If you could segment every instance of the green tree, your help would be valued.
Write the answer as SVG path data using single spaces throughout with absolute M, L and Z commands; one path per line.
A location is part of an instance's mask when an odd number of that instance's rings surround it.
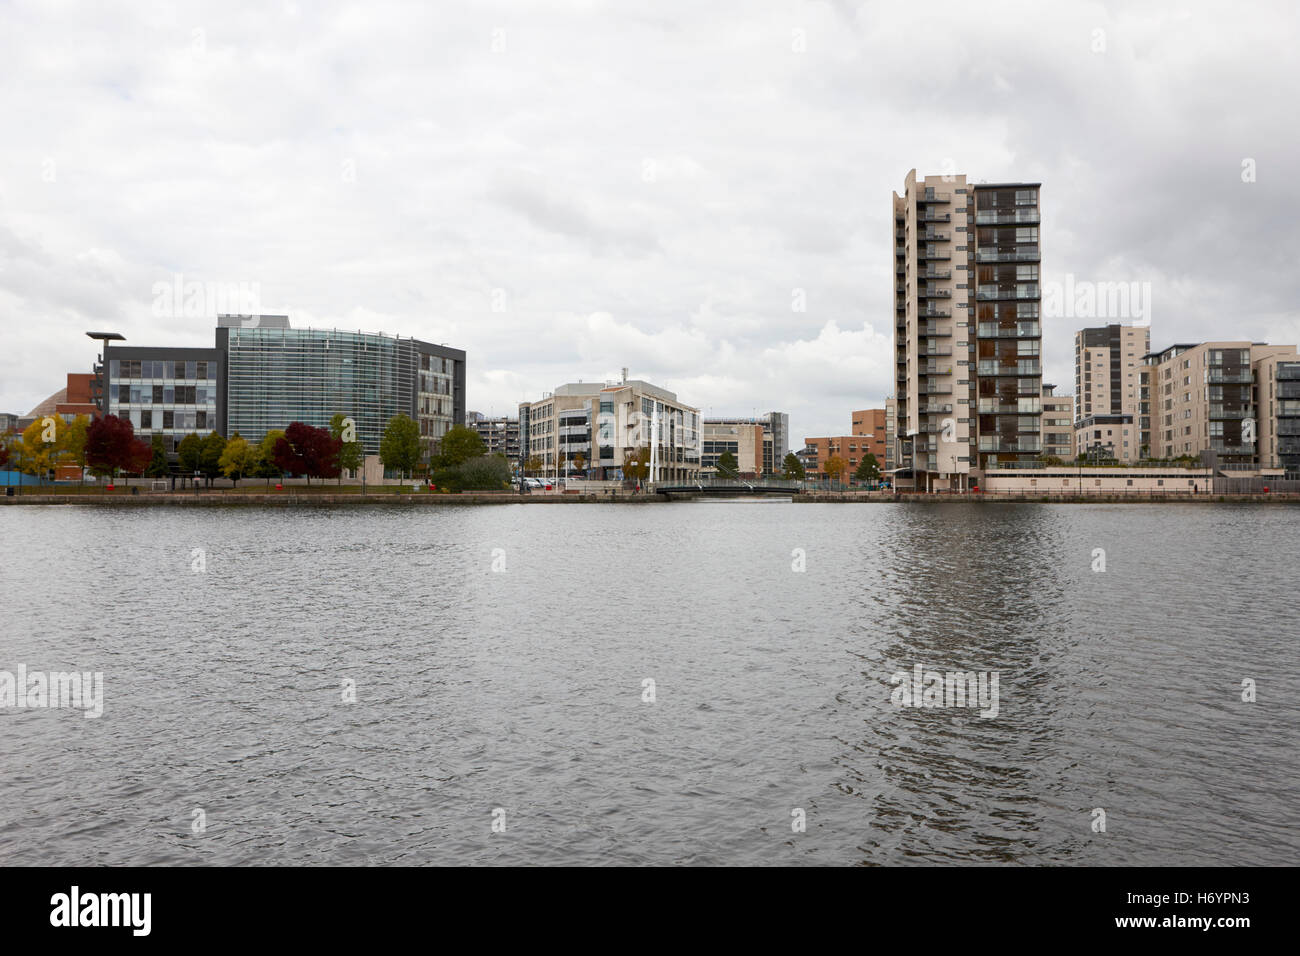
M 380 458 L 384 465 L 399 472 L 402 477 L 408 477 L 421 459 L 421 446 L 418 424 L 405 414 L 398 414 L 388 422 L 380 443 Z M 453 428 L 448 435 L 457 430 Z
M 501 490 L 509 486 L 510 478 L 510 466 L 505 456 L 498 454 L 475 457 L 456 465 L 449 466 L 436 470 L 433 475 L 433 484 L 452 491 L 471 490 Z
M 339 457 L 340 474 L 338 480 L 340 484 L 342 470 L 357 471 L 364 465 L 364 447 L 361 442 L 355 440 L 355 423 L 347 416 L 341 413 L 337 413 L 331 418 L 330 427 L 331 436 L 342 442 L 342 446 Z
M 260 446 L 251 444 L 236 432 L 226 444 L 219 461 L 220 471 L 237 485 L 239 480 L 253 474 L 257 469 L 261 455 Z
M 183 438 L 177 447 L 178 462 L 180 470 L 183 475 L 192 476 L 200 470 L 202 457 L 202 441 L 197 434 L 192 432 Z
M 805 476 L 805 470 L 803 465 L 794 452 L 788 452 L 783 461 L 783 466 L 782 477 L 786 479 L 802 480 Z
M 214 430 L 202 439 L 201 444 L 199 467 L 209 487 L 214 479 L 222 474 L 220 463 L 221 457 L 228 441 Z
M 169 473 L 169 465 L 162 435 L 156 433 L 151 436 L 151 457 L 150 462 L 145 472 L 145 476 L 151 478 L 165 478 Z
M 866 453 L 859 465 L 854 476 L 858 481 L 873 481 L 879 479 L 880 475 L 879 463 L 873 453 Z
M 282 472 L 275 461 L 275 447 L 278 440 L 285 437 L 285 430 L 274 429 L 267 432 L 258 446 L 258 459 L 255 469 L 255 476 L 265 478 L 268 489 L 271 477 L 282 478 Z
M 446 468 L 462 464 L 472 459 L 485 456 L 487 452 L 486 446 L 477 431 L 466 426 L 458 425 L 451 428 L 442 439 L 436 465 Z
M 724 478 L 734 478 L 738 476 L 739 472 L 738 462 L 735 455 L 729 451 L 725 451 L 718 459 L 716 466 L 718 476 Z

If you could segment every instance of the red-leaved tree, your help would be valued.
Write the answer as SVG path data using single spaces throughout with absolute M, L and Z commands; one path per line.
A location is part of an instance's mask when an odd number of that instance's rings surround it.
M 85 459 L 88 467 L 96 473 L 115 477 L 119 471 L 129 474 L 140 474 L 148 465 L 152 456 L 152 448 L 149 444 L 135 437 L 133 426 L 129 419 L 111 415 L 107 415 L 92 420 L 86 431 Z
M 289 425 L 284 436 L 275 443 L 273 455 L 275 465 L 284 472 L 306 476 L 310 485 L 311 478 L 336 478 L 340 472 L 339 458 L 343 445 L 342 441 L 333 437 L 328 429 L 316 428 L 301 422 L 294 422 Z

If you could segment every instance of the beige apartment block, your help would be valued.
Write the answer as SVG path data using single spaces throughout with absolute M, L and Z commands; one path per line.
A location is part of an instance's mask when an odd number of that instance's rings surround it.
M 772 436 L 761 423 L 723 420 L 705 420 L 702 427 L 701 472 L 707 475 L 716 474 L 718 461 L 723 454 L 730 453 L 736 459 L 738 473 L 744 476 L 757 476 L 770 473 L 772 456 Z
M 699 476 L 701 455 L 701 425 L 699 409 L 680 402 L 675 393 L 641 380 L 628 380 L 625 369 L 622 382 L 565 384 L 536 402 L 520 404 L 520 446 L 542 463 L 542 474 L 559 477 L 576 476 L 600 480 L 623 480 L 623 464 L 640 448 L 651 450 L 651 481 L 689 481 Z
M 711 417 L 703 420 L 703 448 L 701 460 L 701 472 L 708 474 L 716 472 L 716 460 L 728 450 L 737 457 L 741 475 L 779 475 L 783 469 L 785 456 L 788 452 L 788 413 L 772 411 L 756 417 Z
M 895 276 L 895 413 L 893 460 L 900 486 L 928 490 L 965 490 L 983 471 L 1036 460 L 1041 452 L 1041 388 L 1040 183 L 971 184 L 963 174 L 918 178 L 914 169 L 905 178 L 903 193 L 893 195 Z
M 1042 398 L 1042 453 L 1044 457 L 1055 457 L 1064 460 L 1073 457 L 1074 436 L 1073 419 L 1074 397 L 1069 395 L 1054 395 L 1056 385 L 1044 384 Z
M 1073 454 L 1084 454 L 1099 446 L 1109 455 L 1126 464 L 1141 460 L 1144 444 L 1141 434 L 1139 409 L 1141 378 L 1146 356 L 1150 350 L 1150 327 L 1111 324 L 1104 326 L 1081 329 L 1075 334 L 1075 392 Z
M 885 450 L 884 467 L 887 472 L 892 472 L 897 468 L 896 457 L 897 444 L 896 439 L 896 431 L 898 419 L 897 400 L 892 397 L 886 400 L 885 417 Z
M 1283 468 L 1287 477 L 1300 479 L 1300 359 L 1281 354 L 1268 354 L 1254 362 L 1255 407 L 1257 412 L 1257 458 L 1262 467 Z
M 1236 468 L 1263 464 L 1259 451 L 1260 430 L 1266 429 L 1270 438 L 1281 438 L 1280 430 L 1290 428 L 1292 405 L 1282 406 L 1278 386 L 1283 381 L 1292 392 L 1290 376 L 1297 354 L 1295 345 L 1279 346 L 1238 341 L 1174 345 L 1148 356 L 1142 385 L 1141 414 L 1148 417 L 1151 458 L 1198 456 L 1207 451 L 1215 453 L 1221 463 Z M 1284 421 L 1271 421 L 1261 425 L 1260 401 L 1269 401 L 1269 382 L 1278 403 L 1275 415 L 1285 409 Z M 1281 448 L 1290 449 L 1291 442 L 1279 442 Z M 1272 376 L 1268 382 L 1260 382 L 1265 374 Z M 1259 393 L 1260 383 L 1265 385 L 1263 397 Z

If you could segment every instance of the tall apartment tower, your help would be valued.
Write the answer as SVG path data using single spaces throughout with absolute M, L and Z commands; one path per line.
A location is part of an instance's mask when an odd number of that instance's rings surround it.
M 903 195 L 893 195 L 895 235 L 895 467 L 913 470 L 915 488 L 922 490 L 964 490 L 987 469 L 1036 460 L 1041 452 L 1041 353 L 1040 220 L 1038 183 L 971 184 L 963 174 L 918 178 L 914 169 L 906 177 Z
M 1130 463 L 1141 461 L 1143 445 L 1140 383 L 1146 355 L 1150 352 L 1150 328 L 1111 324 L 1104 326 L 1081 329 L 1075 335 L 1075 365 L 1074 454 L 1082 454 L 1099 444 L 1121 462 Z

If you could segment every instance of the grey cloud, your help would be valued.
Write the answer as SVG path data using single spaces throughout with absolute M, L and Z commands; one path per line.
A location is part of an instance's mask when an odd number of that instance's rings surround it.
M 135 342 L 208 343 L 211 322 L 161 323 L 150 315 L 151 284 L 177 272 L 201 281 L 261 283 L 264 307 L 325 325 L 377 327 L 468 349 L 470 407 L 504 409 L 560 382 L 630 365 L 718 412 L 789 409 L 795 435 L 841 432 L 851 408 L 878 405 L 891 386 L 891 198 L 909 168 L 936 174 L 947 160 L 973 178 L 1043 181 L 1045 279 L 1150 280 L 1155 298 L 1153 344 L 1223 335 L 1274 341 L 1300 340 L 1296 310 L 1300 132 L 1279 107 L 1300 95 L 1294 14 L 1281 0 L 1241 11 L 1204 2 L 1155 5 L 942 3 L 925 19 L 903 4 L 665 1 L 648 14 L 580 3 L 439 5 L 319 3 L 236 9 L 211 1 L 55 17 L 34 0 L 8 5 L 0 74 L 0 115 L 17 134 L 0 140 L 0 410 L 24 412 L 94 358 L 84 329 L 112 324 Z M 1071 383 L 1073 319 L 1044 323 L 1047 377 Z M 1241 183 L 1240 162 L 1257 160 L 1258 182 Z M 58 160 L 58 182 L 40 181 L 44 158 Z M 808 311 L 792 310 L 792 289 L 805 290 Z M 506 290 L 508 309 L 493 311 L 492 290 Z M 1105 30 L 1105 53 L 1090 50 L 1095 29 Z M 803 53 L 791 48 L 794 29 L 807 39 Z M 590 332 L 593 314 L 613 323 Z

